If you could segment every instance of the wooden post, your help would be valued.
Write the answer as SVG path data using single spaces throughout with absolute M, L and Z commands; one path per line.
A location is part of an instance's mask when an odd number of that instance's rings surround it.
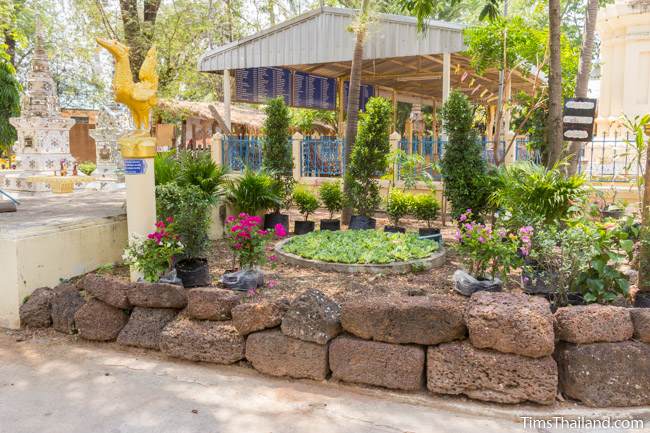
M 301 144 L 303 137 L 299 132 L 295 132 L 292 137 L 292 154 L 294 166 L 293 169 L 293 177 L 296 182 L 300 182 L 302 175 L 302 171 L 301 167 L 302 161 L 301 148 Z
M 223 81 L 224 103 L 224 121 L 229 131 L 232 129 L 231 120 L 231 90 L 230 71 L 226 69 L 223 73 Z
M 645 185 L 642 203 L 640 203 L 641 209 L 642 223 L 640 231 L 639 269 L 637 285 L 640 294 L 637 294 L 637 298 L 641 295 L 646 299 L 637 299 L 637 306 L 643 305 L 639 301 L 643 301 L 648 302 L 648 297 L 650 293 L 650 197 L 650 139 L 649 137 L 646 155 L 646 165 L 644 179 Z M 644 130 L 646 136 L 650 137 L 650 124 L 646 124 Z

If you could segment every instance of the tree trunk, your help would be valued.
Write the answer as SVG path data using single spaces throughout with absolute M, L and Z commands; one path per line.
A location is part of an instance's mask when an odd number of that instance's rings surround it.
M 363 49 L 366 33 L 366 17 L 368 8 L 369 0 L 363 0 L 360 12 L 359 23 L 359 27 L 356 31 L 356 38 L 351 66 L 348 94 L 346 127 L 344 139 L 345 140 L 344 153 L 344 176 L 347 171 L 350 163 L 350 159 L 356 138 L 358 122 L 359 103 L 359 99 L 363 61 Z M 352 214 L 352 208 L 347 205 L 342 209 L 341 220 L 343 224 L 348 225 Z M 349 186 L 347 182 L 344 182 L 344 194 L 346 198 L 349 196 Z
M 647 297 L 650 292 L 650 202 L 650 139 L 649 137 L 646 155 L 646 166 L 644 178 L 644 192 L 641 212 L 642 218 L 642 223 L 640 232 L 639 253 L 639 269 L 637 285 L 639 291 Z M 650 136 L 650 125 L 646 125 L 646 135 Z
M 129 58 L 134 80 L 138 80 L 138 74 L 147 52 L 152 45 L 157 14 L 160 6 L 161 0 L 144 0 L 143 7 L 143 20 L 141 24 L 138 12 L 138 0 L 120 0 L 120 7 L 121 15 L 124 31 L 125 42 L 130 48 Z
M 17 69 L 16 60 L 16 42 L 11 31 L 8 30 L 4 32 L 4 39 L 6 47 L 6 52 L 9 57 L 9 61 L 14 68 Z
M 549 110 L 547 122 L 547 140 L 549 152 L 549 158 L 548 163 L 550 167 L 560 160 L 563 148 L 562 113 L 562 92 L 561 47 L 561 17 L 560 0 L 549 0 L 549 46 L 550 56 L 549 67 L 550 71 L 549 76 Z
M 588 97 L 588 85 L 592 67 L 592 62 L 595 34 L 595 29 L 599 5 L 599 0 L 588 0 L 586 12 L 585 23 L 581 52 L 579 67 L 577 77 L 575 92 L 575 97 Z M 569 154 L 570 162 L 567 175 L 573 175 L 577 173 L 581 147 L 581 142 L 571 142 L 569 146 Z

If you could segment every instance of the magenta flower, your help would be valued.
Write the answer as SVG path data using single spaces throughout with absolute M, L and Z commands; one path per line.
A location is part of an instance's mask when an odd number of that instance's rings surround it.
M 466 214 L 461 214 L 458 221 L 463 222 L 467 220 L 467 218 Z
M 229 223 L 234 222 L 236 219 L 236 217 L 232 215 L 231 215 L 227 217 L 226 221 Z
M 170 224 L 173 223 L 174 219 L 174 218 L 170 216 L 171 217 L 167 217 L 166 222 Z
M 248 216 L 248 214 L 242 212 L 242 213 L 239 214 L 239 218 L 241 219 L 249 217 Z
M 259 230 L 258 233 L 259 235 L 264 236 L 268 234 L 268 231 L 266 230 Z
M 481 235 L 478 239 L 479 242 L 481 243 L 485 243 L 486 241 L 484 237 L 482 236 Z
M 273 279 L 272 279 L 268 281 L 267 285 L 270 289 L 271 288 L 275 287 L 278 283 L 278 281 Z
M 269 258 L 270 261 L 277 261 L 277 256 L 275 255 L 271 255 Z
M 287 235 L 287 233 L 283 225 L 281 224 L 276 224 L 275 227 L 275 234 L 279 237 L 283 237 Z

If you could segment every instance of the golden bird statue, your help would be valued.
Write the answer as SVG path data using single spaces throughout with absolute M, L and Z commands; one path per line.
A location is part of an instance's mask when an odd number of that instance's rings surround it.
M 113 88 L 115 95 L 115 101 L 125 104 L 129 108 L 137 130 L 149 131 L 150 112 L 157 102 L 156 94 L 158 87 L 158 76 L 156 70 L 156 47 L 150 47 L 138 73 L 139 82 L 134 83 L 129 57 L 129 47 L 116 40 L 109 40 L 97 38 L 97 43 L 111 53 L 115 60 L 115 69 L 113 81 Z

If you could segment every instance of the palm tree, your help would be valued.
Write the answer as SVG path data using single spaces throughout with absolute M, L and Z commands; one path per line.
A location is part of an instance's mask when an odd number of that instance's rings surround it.
M 547 121 L 547 143 L 549 151 L 548 166 L 551 167 L 560 160 L 563 149 L 562 112 L 562 89 L 561 46 L 561 15 L 560 0 L 548 0 L 549 26 L 549 50 L 550 54 L 549 61 L 549 109 Z
M 588 0 L 586 12 L 584 34 L 582 43 L 580 60 L 576 82 L 575 97 L 588 97 L 588 88 L 589 78 L 592 67 L 592 60 L 595 36 L 595 29 L 599 5 L 599 0 Z M 568 155 L 570 158 L 570 163 L 568 167 L 568 176 L 576 174 L 580 155 L 581 146 L 581 142 L 570 142 Z
M 353 149 L 357 133 L 359 105 L 359 99 L 363 61 L 363 47 L 366 35 L 368 19 L 369 0 L 363 0 L 357 23 L 356 22 L 355 29 L 356 38 L 351 66 L 348 95 L 347 108 L 347 120 L 345 134 L 345 150 L 344 154 L 345 172 L 349 169 L 350 157 Z M 341 219 L 343 224 L 348 224 L 353 210 L 347 204 L 342 211 Z M 347 182 L 344 185 L 344 195 L 349 198 L 349 186 Z

